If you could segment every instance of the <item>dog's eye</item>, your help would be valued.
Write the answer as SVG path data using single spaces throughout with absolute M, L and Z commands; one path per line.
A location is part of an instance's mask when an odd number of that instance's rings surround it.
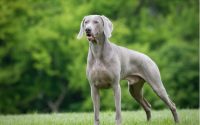
M 85 21 L 85 25 L 86 24 L 90 21 Z
M 93 21 L 94 24 L 100 23 L 97 21 Z

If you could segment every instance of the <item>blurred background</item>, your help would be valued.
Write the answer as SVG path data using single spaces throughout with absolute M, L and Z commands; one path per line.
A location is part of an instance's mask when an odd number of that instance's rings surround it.
M 0 0 L 0 114 L 43 112 L 73 112 L 92 111 L 92 103 L 90 95 L 90 87 L 85 75 L 86 62 L 88 47 L 88 42 L 85 37 L 81 40 L 77 40 L 76 36 L 79 31 L 80 23 L 85 15 L 96 14 L 105 15 L 113 22 L 114 28 L 110 41 L 117 44 L 146 54 L 152 58 L 157 64 L 161 72 L 162 79 L 170 97 L 176 104 L 178 108 L 199 108 L 199 41 L 198 0 L 166 0 L 168 1 L 155 0 L 86 0 Z M 135 100 L 129 95 L 126 81 L 121 82 L 122 90 L 122 110 L 136 110 L 141 108 Z M 101 90 L 101 110 L 114 110 L 114 102 L 112 89 Z M 167 108 L 147 84 L 144 87 L 144 96 L 149 100 L 152 105 L 153 109 L 160 109 Z

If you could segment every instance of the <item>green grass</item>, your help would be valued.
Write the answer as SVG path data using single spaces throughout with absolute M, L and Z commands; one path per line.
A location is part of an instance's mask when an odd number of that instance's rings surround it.
M 0 115 L 0 125 L 93 125 L 93 113 L 62 113 L 42 114 L 35 113 L 33 114 L 13 115 Z M 144 111 L 140 110 L 141 111 L 123 111 L 122 113 L 123 125 L 173 125 L 174 123 L 171 112 L 168 110 L 152 111 L 152 118 L 150 122 L 146 122 L 146 117 Z M 178 110 L 178 113 L 180 117 L 180 121 L 179 125 L 199 125 L 199 112 L 200 110 L 196 109 L 197 110 L 184 109 L 186 110 Z M 113 112 L 101 112 L 100 115 L 100 119 L 101 125 L 114 125 L 115 113 Z

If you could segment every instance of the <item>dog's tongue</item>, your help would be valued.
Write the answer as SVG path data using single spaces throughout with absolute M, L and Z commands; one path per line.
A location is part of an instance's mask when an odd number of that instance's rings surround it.
M 92 36 L 87 36 L 87 39 L 90 41 L 94 41 L 96 39 L 91 35 Z

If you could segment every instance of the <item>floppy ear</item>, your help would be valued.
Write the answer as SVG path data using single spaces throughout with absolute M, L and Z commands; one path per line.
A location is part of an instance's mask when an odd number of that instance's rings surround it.
M 84 26 L 85 16 L 82 21 L 80 26 L 80 30 L 77 36 L 77 39 L 81 39 L 83 35 L 84 31 Z
M 106 17 L 103 15 L 101 17 L 103 21 L 104 29 L 104 33 L 107 38 L 110 38 L 111 36 L 111 34 L 113 30 L 113 25 L 111 21 Z

